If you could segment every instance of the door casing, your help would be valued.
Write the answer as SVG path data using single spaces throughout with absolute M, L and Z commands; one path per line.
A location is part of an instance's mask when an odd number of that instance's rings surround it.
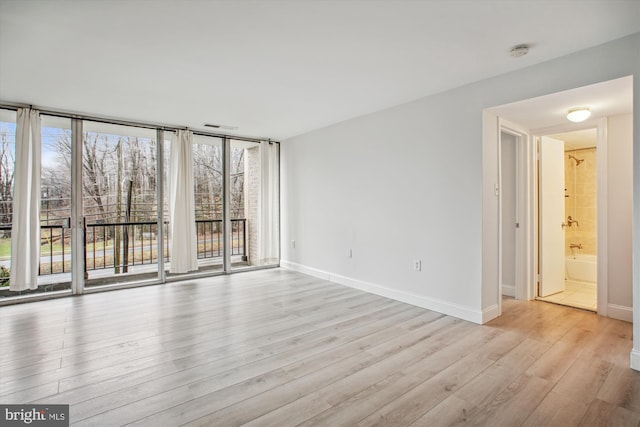
M 529 130 L 519 125 L 498 117 L 497 133 L 498 137 L 498 183 L 495 191 L 499 197 L 501 181 L 500 133 L 505 132 L 514 135 L 518 138 L 518 175 L 517 194 L 519 231 L 516 235 L 517 256 L 516 275 L 516 299 L 533 300 L 537 296 L 538 270 L 538 252 L 539 248 L 538 235 L 538 201 L 536 196 L 538 191 L 538 157 L 535 140 L 541 136 L 592 128 L 597 128 L 597 186 L 598 190 L 597 213 L 597 278 L 597 314 L 607 317 L 608 297 L 607 270 L 607 203 L 607 120 L 604 118 L 576 124 L 569 124 L 539 129 Z M 498 279 L 497 287 L 498 315 L 502 314 L 502 289 L 501 285 L 502 275 L 502 233 L 501 200 L 498 196 L 498 265 L 497 269 Z
M 498 199 L 498 299 L 499 313 L 502 313 L 502 264 L 503 260 L 502 229 L 503 225 L 502 210 L 502 197 L 501 193 L 502 183 L 501 151 L 502 146 L 501 135 L 505 133 L 516 137 L 516 158 L 518 163 L 516 167 L 516 220 L 518 224 L 516 231 L 516 244 L 515 269 L 516 273 L 515 294 L 515 299 L 529 300 L 534 298 L 532 282 L 532 267 L 535 263 L 532 250 L 533 237 L 535 236 L 536 228 L 531 209 L 533 202 L 532 198 L 535 193 L 535 182 L 532 174 L 535 163 L 535 149 L 530 138 L 528 130 L 523 127 L 498 117 L 498 188 L 497 193 Z

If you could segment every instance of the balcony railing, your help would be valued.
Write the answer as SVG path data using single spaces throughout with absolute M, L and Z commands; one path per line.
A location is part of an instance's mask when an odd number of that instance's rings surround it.
M 158 257 L 157 222 L 116 222 L 112 223 L 91 223 L 84 226 L 84 243 L 85 271 L 113 268 L 115 274 L 129 272 L 129 267 L 157 263 Z M 62 225 L 41 225 L 41 251 L 39 275 L 71 272 L 71 230 L 67 219 Z M 223 252 L 223 241 L 222 220 L 196 220 L 197 259 L 211 259 L 221 257 Z M 231 256 L 241 256 L 244 261 L 247 255 L 246 219 L 231 219 Z M 164 253 L 165 261 L 170 261 L 170 242 L 168 238 L 168 223 L 164 223 Z M 0 232 L 11 232 L 11 225 L 2 225 Z
M 59 273 L 63 273 L 71 271 L 71 247 L 70 243 L 71 239 L 71 232 L 69 226 L 70 220 L 66 219 L 64 224 L 56 225 L 41 225 L 41 249 L 39 269 L 39 275 Z M 42 260 L 48 260 L 48 264 Z
M 222 220 L 196 220 L 196 230 L 198 253 L 198 259 L 221 257 L 223 248 Z M 246 219 L 231 219 L 231 255 L 240 255 L 246 257 Z M 168 247 L 165 251 L 168 255 Z

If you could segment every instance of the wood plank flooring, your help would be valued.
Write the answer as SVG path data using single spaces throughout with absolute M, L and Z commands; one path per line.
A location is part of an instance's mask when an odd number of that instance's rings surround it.
M 275 269 L 10 306 L 0 308 L 0 403 L 68 403 L 73 426 L 235 426 L 429 426 L 474 425 L 507 426 L 640 425 L 640 373 L 629 369 L 632 325 L 583 311 L 540 302 L 504 300 L 502 317 L 482 326 L 282 269 Z

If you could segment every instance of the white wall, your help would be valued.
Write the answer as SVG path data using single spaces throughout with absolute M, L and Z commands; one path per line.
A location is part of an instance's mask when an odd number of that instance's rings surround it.
M 360 281 L 359 286 L 379 285 L 388 290 L 403 292 L 405 296 L 418 298 L 415 302 L 436 304 L 440 301 L 459 306 L 459 317 L 472 317 L 479 307 L 480 287 L 469 285 L 477 282 L 482 270 L 479 256 L 481 219 L 476 208 L 481 204 L 481 145 L 464 142 L 474 139 L 473 126 L 461 126 L 456 116 L 451 113 L 458 105 L 465 109 L 463 99 L 444 95 L 429 98 L 380 113 L 348 121 L 282 143 L 282 167 L 285 171 L 283 192 L 284 210 L 288 214 L 283 223 L 283 241 L 296 240 L 296 249 L 283 249 L 284 260 Z M 414 259 L 422 259 L 422 272 L 413 271 Z M 353 258 L 347 258 L 348 248 L 353 248 Z M 430 122 L 436 122 L 441 126 L 429 128 Z
M 497 147 L 483 147 L 483 109 L 633 74 L 635 78 L 635 101 L 639 100 L 640 64 L 640 37 L 639 33 L 620 40 L 528 68 L 338 124 L 284 141 L 282 145 L 282 182 L 283 242 L 297 241 L 295 250 L 288 244 L 283 244 L 282 265 L 296 268 L 351 285 L 477 322 L 487 320 L 498 304 L 497 261 L 497 203 L 483 206 L 483 193 L 492 193 L 497 178 L 483 170 L 483 157 L 497 162 Z M 635 108 L 635 147 L 640 147 L 638 110 Z M 412 260 L 423 259 L 422 272 L 412 271 Z M 640 158 L 636 149 L 635 171 L 640 171 Z M 640 208 L 640 192 L 636 190 L 636 208 Z M 353 258 L 346 257 L 348 248 L 353 248 Z M 637 213 L 635 225 L 640 225 L 640 217 Z
M 633 119 L 632 114 L 621 115 L 609 117 L 607 125 L 607 168 L 608 174 L 607 189 L 608 195 L 607 228 L 608 240 L 607 244 L 608 260 L 608 315 L 631 321 L 632 291 L 632 210 L 633 180 Z

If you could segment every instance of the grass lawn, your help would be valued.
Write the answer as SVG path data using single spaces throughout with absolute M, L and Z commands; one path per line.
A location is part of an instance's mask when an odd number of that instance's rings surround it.
M 0 259 L 9 259 L 11 254 L 11 239 L 9 238 L 0 238 Z
M 0 260 L 10 259 L 11 255 L 11 238 L 0 238 Z M 62 244 L 58 241 L 52 245 L 44 244 L 41 247 L 41 256 L 49 255 L 53 251 L 53 255 L 62 254 Z M 67 242 L 65 245 L 65 254 L 70 254 L 71 252 L 70 244 Z M 103 243 L 96 243 L 96 251 L 103 251 Z M 94 243 L 89 243 L 87 246 L 87 251 L 93 251 Z M 107 250 L 114 248 L 112 242 L 109 242 L 106 247 Z

